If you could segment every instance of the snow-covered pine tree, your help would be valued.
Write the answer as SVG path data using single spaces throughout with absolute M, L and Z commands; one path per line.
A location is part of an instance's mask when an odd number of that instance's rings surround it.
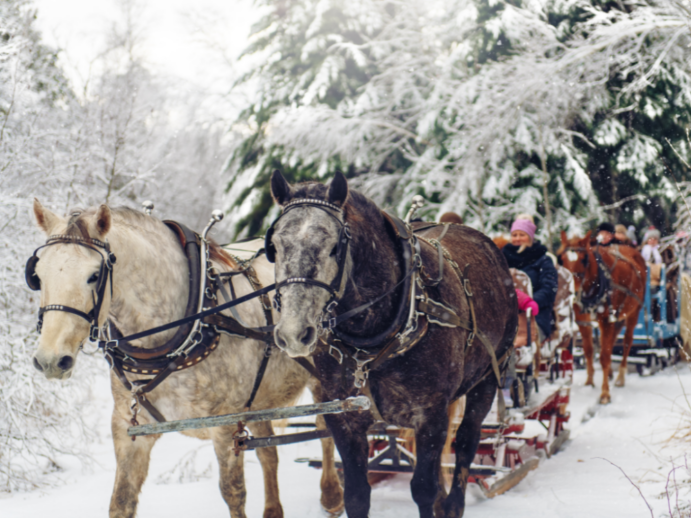
M 588 0 L 531 1 L 443 0 L 436 2 L 358 2 L 357 12 L 340 9 L 335 24 L 328 26 L 302 2 L 278 5 L 257 30 L 258 43 L 250 51 L 264 50 L 250 76 L 261 88 L 261 96 L 251 103 L 235 127 L 246 134 L 229 162 L 231 204 L 240 229 L 259 230 L 271 205 L 265 181 L 273 168 L 284 168 L 296 179 L 321 178 L 338 167 L 348 172 L 355 184 L 384 205 L 393 205 L 401 214 L 412 193 L 424 193 L 429 201 L 427 218 L 439 211 L 457 210 L 474 226 L 488 232 L 504 229 L 516 212 L 533 212 L 542 223 L 541 238 L 555 240 L 559 228 L 578 232 L 604 216 L 596 195 L 610 202 L 602 182 L 602 158 L 616 152 L 617 181 L 629 182 L 637 197 L 664 189 L 665 179 L 653 166 L 661 145 L 657 138 L 675 121 L 671 135 L 676 139 L 686 120 L 675 111 L 686 106 L 687 80 L 682 66 L 684 37 L 675 0 L 657 0 L 665 5 L 640 2 L 617 8 Z M 612 122 L 639 112 L 644 115 L 628 125 L 630 137 L 615 150 L 611 149 Z M 329 58 L 342 55 L 343 49 L 357 49 L 357 75 L 344 66 L 334 69 Z M 337 4 L 332 0 L 314 4 L 316 14 Z M 315 85 L 323 85 L 323 95 L 304 96 Z M 324 28 L 328 35 L 313 38 L 314 27 Z M 339 87 L 349 79 L 356 81 L 351 89 Z M 658 97 L 644 102 L 644 89 Z M 621 200 L 625 185 L 611 201 Z M 326 95 L 329 91 L 340 91 L 340 98 Z M 675 58 L 680 65 L 666 66 Z
M 437 210 L 453 209 L 471 216 L 473 223 L 488 231 L 508 217 L 506 208 L 495 210 L 492 205 L 511 202 L 510 213 L 516 210 L 516 200 L 523 210 L 538 212 L 544 179 L 540 157 L 554 150 L 571 176 L 554 175 L 557 195 L 563 197 L 564 219 L 573 218 L 572 192 L 581 193 L 581 199 L 589 200 L 590 186 L 568 132 L 562 131 L 563 122 L 574 102 L 560 98 L 563 86 L 544 88 L 545 79 L 536 77 L 530 66 L 534 57 L 559 44 L 539 5 L 531 5 L 532 11 L 509 4 L 474 3 L 462 0 L 434 2 L 359 2 L 355 11 L 344 8 L 332 11 L 339 24 L 328 26 L 301 2 L 279 5 L 256 30 L 258 41 L 248 52 L 264 51 L 249 77 L 260 86 L 261 96 L 245 110 L 235 127 L 247 132 L 228 164 L 230 199 L 234 214 L 240 217 L 237 230 L 247 227 L 251 233 L 260 230 L 271 202 L 266 185 L 271 169 L 282 168 L 296 179 L 320 178 L 340 167 L 353 179 L 353 183 L 382 203 L 403 211 L 411 195 L 422 192 L 430 202 L 426 216 L 433 217 Z M 325 78 L 332 78 L 322 95 L 304 95 Z M 540 83 L 540 94 L 528 99 L 519 99 L 533 83 Z M 345 56 L 341 68 L 334 69 L 329 58 Z M 316 11 L 337 5 L 333 2 L 319 2 Z M 339 86 L 349 79 L 352 89 Z M 513 119 L 507 130 L 507 110 Z M 332 91 L 340 92 L 338 97 L 325 95 Z M 522 59 L 507 65 L 507 59 Z
M 576 4 L 563 23 L 573 30 L 586 32 L 587 37 L 574 46 L 572 52 L 588 56 L 588 60 L 601 67 L 607 94 L 602 106 L 588 119 L 574 120 L 574 126 L 588 137 L 594 146 L 579 145 L 588 158 L 588 171 L 601 204 L 613 206 L 609 216 L 612 221 L 641 226 L 652 224 L 670 232 L 677 216 L 677 190 L 673 182 L 688 179 L 690 174 L 670 145 L 675 146 L 686 159 L 691 155 L 685 133 L 691 122 L 691 70 L 688 49 L 691 44 L 689 8 L 682 0 L 655 0 L 608 2 L 594 0 L 586 4 Z
M 423 30 L 427 14 L 419 2 L 362 0 L 356 2 L 340 0 L 295 0 L 290 2 L 267 0 L 261 4 L 270 10 L 253 30 L 253 43 L 245 53 L 246 57 L 258 60 L 251 71 L 239 81 L 239 85 L 251 85 L 257 92 L 234 125 L 242 139 L 228 162 L 230 211 L 237 219 L 236 230 L 252 234 L 262 229 L 272 204 L 266 180 L 277 167 L 292 181 L 321 178 L 340 169 L 350 177 L 366 177 L 377 185 L 378 201 L 388 205 L 400 199 L 394 193 L 401 188 L 397 181 L 419 153 L 415 124 L 423 114 L 419 107 L 432 86 L 435 52 Z

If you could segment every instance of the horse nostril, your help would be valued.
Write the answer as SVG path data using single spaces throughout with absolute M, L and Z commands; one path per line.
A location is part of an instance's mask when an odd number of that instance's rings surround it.
M 275 334 L 276 345 L 282 350 L 285 351 L 287 346 L 287 343 L 283 337 L 277 332 Z
M 70 356 L 63 356 L 60 360 L 57 365 L 61 370 L 66 371 L 70 369 L 73 365 L 74 363 L 74 359 Z
M 33 360 L 33 364 L 36 369 L 41 372 L 45 371 L 44 370 L 44 369 L 38 360 L 34 356 Z
M 300 340 L 303 345 L 310 345 L 314 339 L 316 333 L 316 329 L 311 326 L 306 328 L 300 337 Z

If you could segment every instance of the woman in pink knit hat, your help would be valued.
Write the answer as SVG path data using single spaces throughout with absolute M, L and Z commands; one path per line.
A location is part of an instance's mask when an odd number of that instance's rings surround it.
M 553 261 L 546 255 L 548 249 L 535 238 L 536 227 L 532 220 L 521 214 L 514 222 L 511 228 L 511 243 L 506 245 L 502 250 L 509 267 L 518 269 L 523 271 L 530 277 L 533 291 L 532 297 L 539 307 L 539 312 L 535 318 L 538 325 L 540 342 L 550 336 L 554 322 L 552 307 L 555 299 L 558 285 L 558 276 Z

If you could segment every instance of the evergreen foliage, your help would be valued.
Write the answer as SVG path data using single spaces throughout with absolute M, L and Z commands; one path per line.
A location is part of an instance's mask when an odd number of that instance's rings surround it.
M 254 59 L 252 71 L 239 82 L 256 86 L 258 92 L 233 126 L 242 137 L 227 165 L 229 197 L 238 232 L 257 233 L 267 225 L 271 210 L 267 176 L 278 167 L 293 181 L 325 178 L 338 169 L 378 202 L 403 213 L 412 194 L 422 193 L 429 201 L 426 218 L 450 209 L 462 213 L 470 224 L 488 232 L 504 231 L 516 212 L 533 212 L 541 222 L 541 237 L 549 242 L 548 230 L 582 231 L 598 219 L 606 218 L 627 223 L 670 225 L 676 210 L 667 167 L 682 179 L 686 173 L 663 139 L 668 138 L 687 152 L 681 139 L 689 122 L 688 15 L 681 0 L 602 2 L 598 0 L 499 0 L 377 1 L 301 0 L 285 1 L 263 0 L 268 13 L 257 26 L 245 59 Z

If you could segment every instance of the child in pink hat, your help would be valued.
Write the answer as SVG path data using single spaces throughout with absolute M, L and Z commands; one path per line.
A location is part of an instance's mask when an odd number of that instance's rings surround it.
M 508 266 L 522 271 L 527 274 L 531 281 L 532 289 L 532 300 L 538 305 L 538 311 L 534 312 L 535 320 L 538 326 L 541 341 L 550 336 L 554 322 L 552 307 L 554 302 L 558 286 L 558 276 L 554 264 L 547 254 L 547 248 L 535 238 L 536 226 L 529 216 L 521 214 L 517 216 L 511 227 L 511 243 L 503 247 L 502 252 L 507 261 Z
M 525 233 L 529 238 L 529 243 L 524 243 L 528 246 L 532 245 L 534 238 L 536 230 L 535 224 L 531 221 L 527 219 L 516 219 L 512 225 L 511 230 L 512 244 L 514 240 L 514 232 L 519 231 Z M 517 234 L 519 236 L 521 235 Z

